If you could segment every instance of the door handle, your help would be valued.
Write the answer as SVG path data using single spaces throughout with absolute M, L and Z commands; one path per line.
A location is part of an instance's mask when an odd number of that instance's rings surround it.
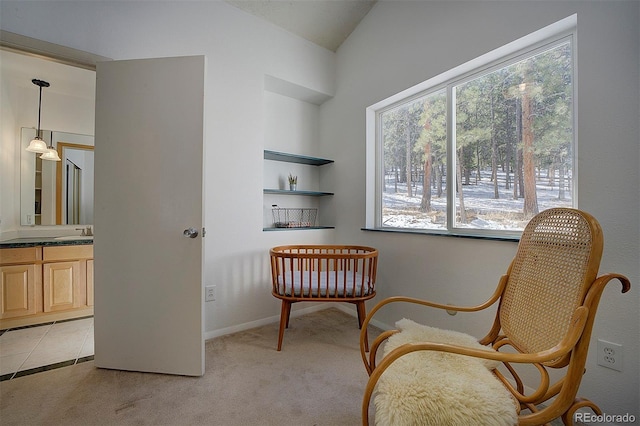
M 198 235 L 198 231 L 194 228 L 187 228 L 189 229 L 185 229 L 183 233 L 184 236 L 190 238 L 196 238 Z

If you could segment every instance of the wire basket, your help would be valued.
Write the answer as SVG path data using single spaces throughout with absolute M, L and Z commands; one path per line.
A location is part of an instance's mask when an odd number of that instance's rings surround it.
M 277 228 L 307 228 L 315 226 L 315 223 L 317 215 L 317 208 L 281 208 L 274 204 L 272 210 L 274 225 Z

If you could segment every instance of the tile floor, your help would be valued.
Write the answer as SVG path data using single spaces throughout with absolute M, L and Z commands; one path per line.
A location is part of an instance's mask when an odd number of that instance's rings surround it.
M 62 321 L 1 331 L 0 340 L 0 381 L 8 380 L 26 375 L 61 367 L 71 365 L 93 359 L 94 352 L 93 317 Z

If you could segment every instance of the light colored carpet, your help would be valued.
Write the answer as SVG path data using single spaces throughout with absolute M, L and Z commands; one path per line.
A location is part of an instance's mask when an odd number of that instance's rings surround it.
M 357 319 L 335 308 L 331 308 L 291 319 L 281 352 L 276 351 L 277 323 L 211 340 L 206 343 L 206 374 L 197 378 L 96 369 L 93 361 L 27 376 L 0 383 L 0 422 L 4 425 L 195 425 L 318 425 L 359 425 L 362 396 L 368 378 L 359 353 Z M 378 333 L 378 329 L 370 329 L 370 340 Z

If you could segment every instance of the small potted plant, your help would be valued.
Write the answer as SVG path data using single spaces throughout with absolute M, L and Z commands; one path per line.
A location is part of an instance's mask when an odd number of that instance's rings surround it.
M 293 176 L 292 174 L 289 174 L 288 179 L 289 184 L 289 188 L 291 191 L 295 191 L 297 187 L 297 176 Z

